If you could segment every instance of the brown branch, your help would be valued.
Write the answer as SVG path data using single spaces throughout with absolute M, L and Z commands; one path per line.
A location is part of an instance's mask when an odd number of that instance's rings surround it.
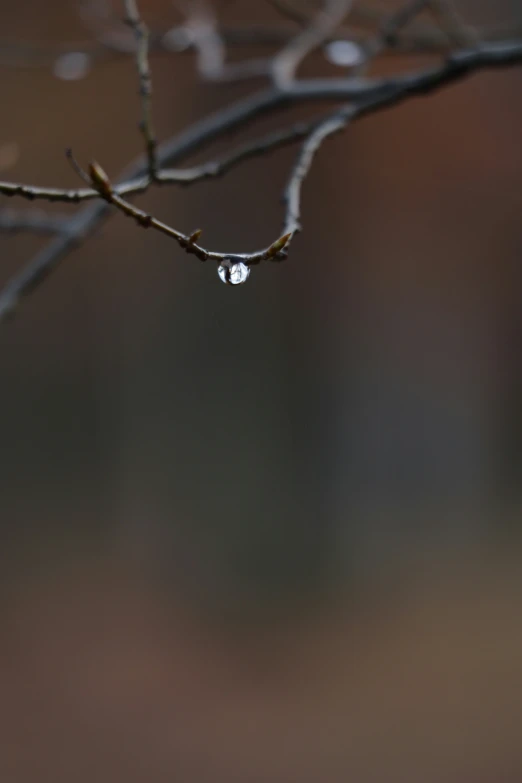
M 162 170 L 158 176 L 158 184 L 173 182 L 189 185 L 205 179 L 221 177 L 236 166 L 249 159 L 266 154 L 280 148 L 294 143 L 309 134 L 319 120 L 313 121 L 296 123 L 289 127 L 272 132 L 253 141 L 241 145 L 220 160 L 205 163 L 200 166 L 186 169 Z
M 301 193 L 303 182 L 309 172 L 316 154 L 325 140 L 334 134 L 344 130 L 349 121 L 350 115 L 356 113 L 351 107 L 347 107 L 323 120 L 308 136 L 302 147 L 284 193 L 283 200 L 286 206 L 284 233 L 291 236 L 286 248 L 296 233 L 302 230 L 300 218 L 301 208 Z
M 222 253 L 208 250 L 197 244 L 197 240 L 203 231 L 199 230 L 188 236 L 131 204 L 116 194 L 108 177 L 99 164 L 92 162 L 89 168 L 89 176 L 92 184 L 102 199 L 119 210 L 126 216 L 135 220 L 140 227 L 147 228 L 152 228 L 175 240 L 187 253 L 194 255 L 201 261 L 211 260 L 221 262 L 230 257 L 231 253 Z M 244 264 L 249 265 L 257 264 L 265 260 L 273 259 L 284 250 L 289 237 L 285 235 L 263 250 L 253 253 L 237 254 L 235 258 L 240 258 Z M 79 169 L 80 174 L 83 178 L 86 174 Z M 78 170 L 77 163 L 74 167 Z
M 264 154 L 297 141 L 305 136 L 314 128 L 316 121 L 301 122 L 284 129 L 272 132 L 253 141 L 240 145 L 222 158 L 206 162 L 198 166 L 175 169 L 161 169 L 156 175 L 156 184 L 161 185 L 169 184 L 190 185 L 203 180 L 218 178 L 224 175 L 236 166 L 251 158 Z M 16 183 L 0 182 L 0 193 L 9 197 L 19 196 L 29 200 L 41 200 L 74 204 L 99 198 L 99 192 L 94 188 L 68 189 L 46 188 Z M 122 197 L 146 192 L 151 184 L 147 176 L 135 178 L 114 186 L 114 192 Z
M 36 200 L 45 200 L 51 202 L 60 202 L 74 204 L 97 198 L 99 194 L 92 187 L 76 189 L 64 189 L 49 187 L 42 187 L 2 181 L 0 185 L 0 193 L 8 197 L 19 196 L 31 201 Z M 150 183 L 148 177 L 140 177 L 123 183 L 115 188 L 120 195 L 127 195 L 139 193 L 146 191 Z
M 157 142 L 153 125 L 151 100 L 152 96 L 152 83 L 149 59 L 149 30 L 141 18 L 136 0 L 124 0 L 126 16 L 126 22 L 134 32 L 137 44 L 136 53 L 136 62 L 139 76 L 140 88 L 140 93 L 142 101 L 142 118 L 140 126 L 145 142 L 148 162 L 148 173 L 151 180 L 156 178 L 158 167 L 156 156 Z
M 351 101 L 348 106 L 337 110 L 319 124 L 303 125 L 272 134 L 271 140 L 264 139 L 234 151 L 229 158 L 229 165 L 249 157 L 262 148 L 270 149 L 304 136 L 306 140 L 286 191 L 287 210 L 285 228 L 290 227 L 281 238 L 264 250 L 240 255 L 206 250 L 198 244 L 199 234 L 185 235 L 131 205 L 123 198 L 130 182 L 135 189 L 140 182 L 146 190 L 150 171 L 148 158 L 138 160 L 123 173 L 120 183 L 114 187 L 99 167 L 93 167 L 88 178 L 89 187 L 76 192 L 98 195 L 98 201 L 85 207 L 69 220 L 67 234 L 58 236 L 38 254 L 29 266 L 11 280 L 0 294 L 0 318 L 11 312 L 19 300 L 51 273 L 70 250 L 85 239 L 107 216 L 112 205 L 142 225 L 161 231 L 199 257 L 232 264 L 234 258 L 251 265 L 266 259 L 279 259 L 285 256 L 290 233 L 295 234 L 299 227 L 300 193 L 315 154 L 324 140 L 347 124 L 348 120 L 396 104 L 415 95 L 426 94 L 451 83 L 479 69 L 489 67 L 505 67 L 522 62 L 522 40 L 495 44 L 485 44 L 453 53 L 440 65 L 418 71 L 409 72 L 387 79 L 326 79 L 294 80 L 294 64 L 286 73 L 291 75 L 290 82 L 254 94 L 198 122 L 157 149 L 158 174 L 168 180 L 169 171 L 163 172 L 161 167 L 177 164 L 189 155 L 230 130 L 244 126 L 261 115 L 276 112 L 289 106 L 312 101 Z M 23 191 L 23 187 L 3 183 L 25 197 L 39 197 Z M 194 182 L 210 164 L 191 169 Z M 300 44 L 298 58 L 294 52 L 290 60 L 297 66 L 306 47 Z M 215 170 L 207 169 L 205 175 L 215 176 Z M 169 173 L 174 178 L 180 174 L 175 169 Z

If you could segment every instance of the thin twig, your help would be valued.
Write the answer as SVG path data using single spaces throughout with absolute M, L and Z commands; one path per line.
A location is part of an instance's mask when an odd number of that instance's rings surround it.
M 196 242 L 203 231 L 199 230 L 192 235 L 187 235 L 181 232 L 131 204 L 116 194 L 108 177 L 98 163 L 92 163 L 89 168 L 91 181 L 101 197 L 109 204 L 116 207 L 125 215 L 133 219 L 143 228 L 152 228 L 174 239 L 187 253 L 195 255 L 201 261 L 211 260 L 221 262 L 230 256 L 230 253 L 221 253 L 205 249 Z M 247 265 L 257 264 L 265 260 L 273 259 L 283 251 L 289 237 L 285 236 L 280 238 L 263 250 L 253 253 L 235 254 Z M 82 177 L 84 172 L 80 170 Z
M 296 233 L 302 230 L 300 217 L 301 213 L 301 191 L 303 182 L 310 170 L 315 155 L 326 138 L 344 129 L 348 123 L 350 114 L 355 112 L 351 107 L 347 107 L 322 121 L 308 136 L 302 147 L 284 193 L 283 200 L 286 206 L 286 212 L 284 228 L 284 234 L 290 234 L 290 239 L 287 248 Z
M 296 123 L 290 127 L 275 131 L 238 147 L 230 153 L 219 160 L 205 163 L 200 166 L 186 169 L 163 170 L 159 173 L 158 182 L 162 184 L 172 181 L 188 185 L 205 179 L 216 178 L 222 176 L 239 164 L 254 157 L 259 156 L 291 144 L 308 135 L 320 120 Z
M 288 128 L 275 131 L 252 141 L 242 144 L 220 159 L 209 161 L 198 166 L 175 169 L 163 169 L 158 172 L 156 179 L 157 185 L 174 184 L 187 186 L 203 180 L 218 178 L 224 175 L 236 166 L 249 159 L 269 152 L 299 140 L 308 134 L 319 120 L 296 123 Z M 8 197 L 19 196 L 29 200 L 42 200 L 75 204 L 81 202 L 99 198 L 99 192 L 92 187 L 77 189 L 63 189 L 39 187 L 16 183 L 0 182 L 0 192 Z M 136 178 L 114 186 L 114 192 L 122 197 L 146 192 L 151 184 L 147 176 Z
M 0 193 L 9 197 L 15 196 L 19 196 L 31 201 L 39 199 L 51 202 L 60 202 L 73 204 L 97 198 L 99 194 L 93 188 L 67 189 L 63 189 L 48 187 L 41 187 L 24 184 L 7 182 L 0 182 Z M 140 177 L 117 186 L 116 190 L 121 195 L 128 195 L 143 192 L 147 190 L 150 183 L 148 177 Z
M 124 0 L 126 15 L 126 22 L 134 32 L 137 44 L 136 53 L 136 60 L 140 85 L 140 93 L 142 101 L 142 117 L 140 128 L 144 137 L 148 162 L 148 171 L 151 181 L 155 179 L 158 168 L 156 157 L 157 142 L 153 125 L 151 100 L 152 96 L 152 83 L 149 59 L 149 30 L 141 18 L 136 0 Z

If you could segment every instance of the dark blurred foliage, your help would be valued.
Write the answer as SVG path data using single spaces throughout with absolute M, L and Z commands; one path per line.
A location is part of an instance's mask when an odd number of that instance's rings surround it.
M 522 356 L 522 183 L 520 70 L 482 74 L 440 93 L 364 119 L 324 148 L 304 188 L 304 229 L 285 264 L 260 266 L 240 290 L 222 286 L 213 267 L 184 255 L 175 244 L 116 215 L 23 304 L 14 320 L 0 329 L 1 377 L 2 636 L 0 642 L 0 779 L 6 783 L 164 783 L 291 783 L 381 783 L 519 783 L 522 778 L 522 584 L 521 580 Z M 77 184 L 62 153 L 70 145 L 82 161 L 95 156 L 113 177 L 139 150 L 137 83 L 132 58 L 101 64 L 83 81 L 60 81 L 49 68 L 4 69 L 0 150 L 6 150 L 1 178 L 58 186 Z M 247 163 L 220 181 L 156 191 L 138 202 L 182 230 L 204 229 L 206 245 L 247 250 L 266 245 L 280 229 L 280 195 L 295 149 Z M 246 85 L 201 85 L 191 55 L 160 55 L 153 59 L 156 125 L 161 138 L 244 93 Z M 73 4 L 65 0 L 0 2 L 1 37 L 49 42 L 85 38 Z M 26 262 L 43 239 L 1 236 L 2 281 Z M 466 3 L 470 19 L 506 21 L 519 9 L 515 2 Z M 228 19 L 269 18 L 261 2 L 222 3 Z M 144 15 L 158 22 L 177 19 L 169 2 L 141 0 Z M 281 121 L 272 117 L 246 132 L 255 135 Z M 225 149 L 236 136 L 213 145 L 212 154 Z M 407 60 L 393 60 L 385 69 L 408 67 Z

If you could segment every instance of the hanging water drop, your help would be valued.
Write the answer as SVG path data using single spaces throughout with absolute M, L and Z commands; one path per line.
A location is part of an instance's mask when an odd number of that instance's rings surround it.
M 245 283 L 250 274 L 250 268 L 241 260 L 230 257 L 224 259 L 218 268 L 218 274 L 223 283 L 229 285 L 239 285 Z

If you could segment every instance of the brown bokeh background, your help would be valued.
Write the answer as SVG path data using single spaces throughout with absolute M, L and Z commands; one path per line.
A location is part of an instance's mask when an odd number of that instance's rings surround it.
M 520 783 L 522 776 L 521 394 L 522 190 L 520 70 L 479 74 L 443 92 L 367 118 L 323 149 L 304 189 L 304 228 L 286 264 L 256 267 L 248 284 L 237 290 L 221 285 L 213 268 L 185 255 L 168 240 L 115 216 L 22 305 L 16 318 L 1 329 L 1 465 L 0 779 L 8 783 L 139 783 L 269 783 L 381 783 Z M 1 178 L 53 185 L 76 185 L 62 151 L 71 145 L 80 161 L 96 157 L 113 176 L 140 150 L 135 72 L 131 57 L 100 64 L 83 81 L 59 81 L 50 67 L 2 69 L 3 103 L 0 145 Z M 280 192 L 296 151 L 288 150 L 244 164 L 221 181 L 152 193 L 138 202 L 183 231 L 203 227 L 207 245 L 247 251 L 268 244 L 280 229 Z M 248 85 L 201 85 L 191 55 L 159 55 L 153 59 L 156 125 L 161 139 L 244 93 Z M 1 37 L 49 43 L 86 37 L 71 1 L 0 3 Z M 20 235 L 0 238 L 3 281 L 24 264 L 44 240 Z M 469 3 L 461 7 L 474 21 L 513 19 L 517 3 Z M 223 3 L 228 19 L 269 19 L 260 2 Z M 177 19 L 169 2 L 141 0 L 148 19 L 166 26 Z M 283 118 L 263 119 L 245 133 L 256 136 Z M 244 136 L 236 133 L 206 152 L 215 155 Z M 311 73 L 327 69 L 320 56 L 307 65 Z M 395 60 L 382 67 L 403 69 L 409 63 Z

